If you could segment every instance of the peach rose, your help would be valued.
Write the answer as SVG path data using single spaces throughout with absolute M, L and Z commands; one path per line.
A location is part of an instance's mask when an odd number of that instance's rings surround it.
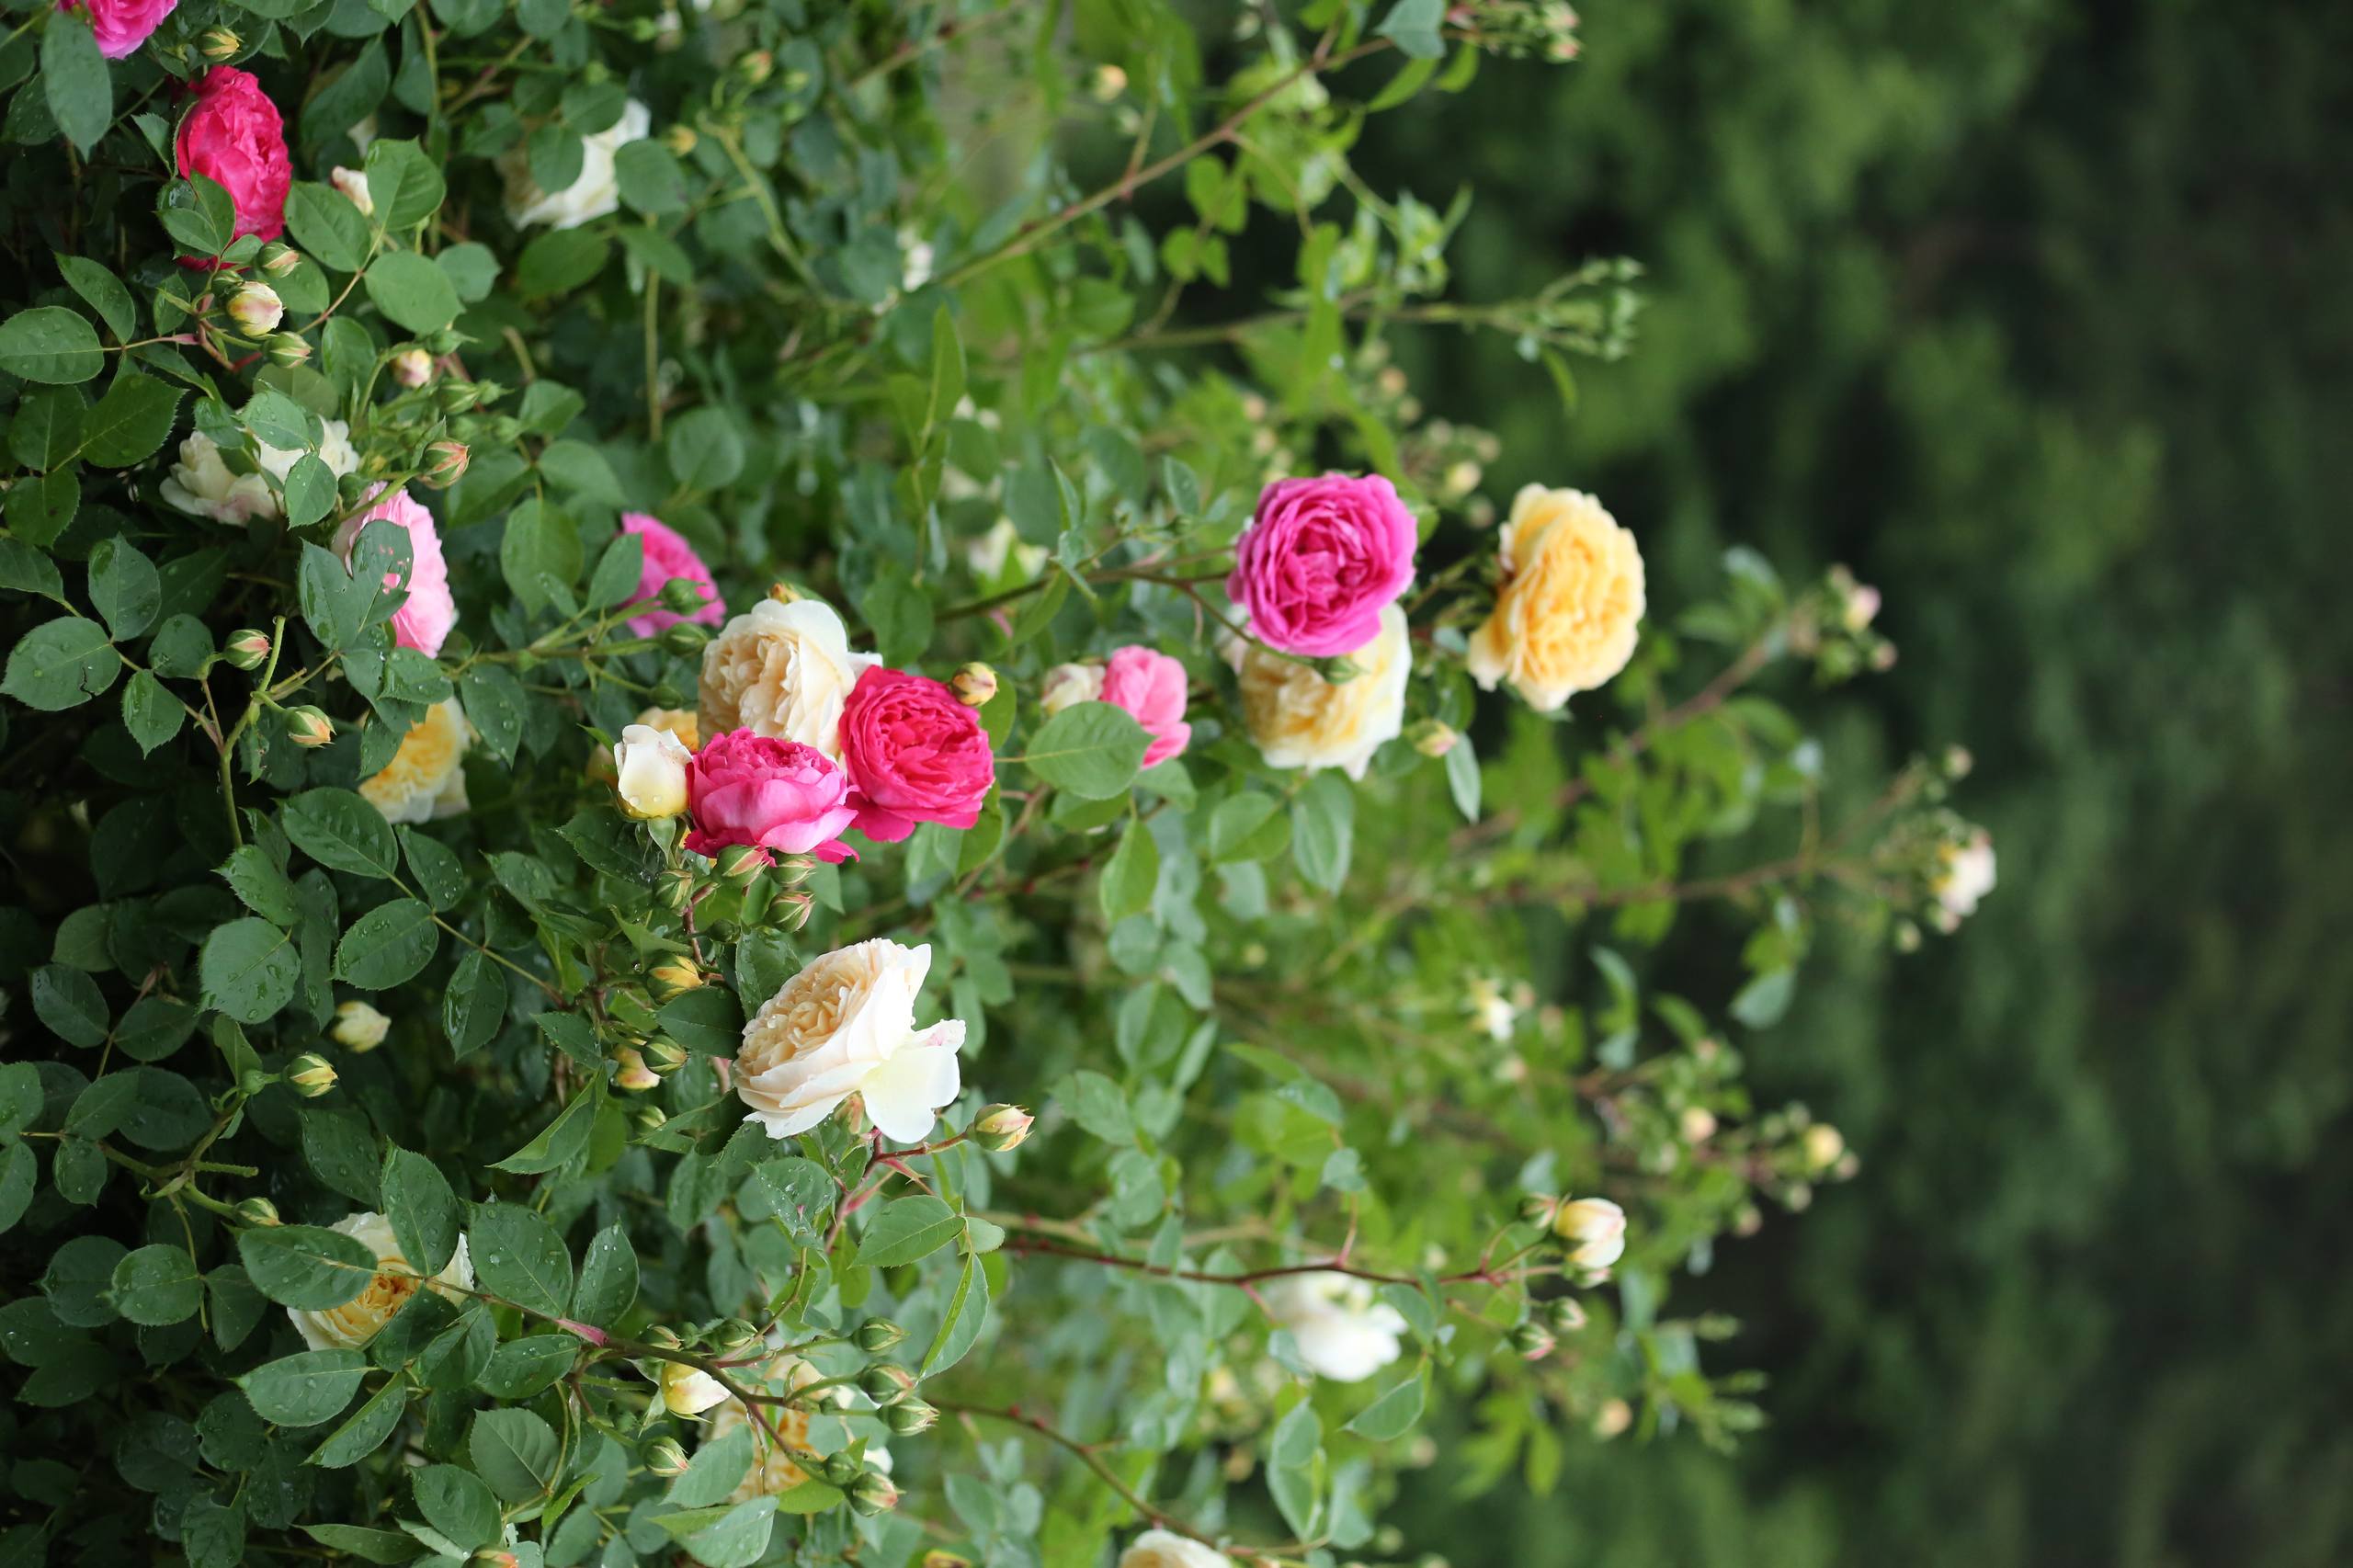
M 1573 693 L 1597 688 L 1619 673 L 1631 657 L 1645 606 L 1644 568 L 1635 540 L 1592 496 L 1576 491 L 1529 485 L 1518 493 L 1498 551 L 1504 577 L 1492 615 L 1470 638 L 1467 668 L 1484 690 L 1506 681 L 1539 711 L 1558 710 Z
M 466 811 L 469 805 L 461 763 L 472 739 L 473 731 L 456 698 L 434 705 L 409 731 L 384 770 L 358 784 L 358 792 L 394 824 L 414 824 L 450 816 Z

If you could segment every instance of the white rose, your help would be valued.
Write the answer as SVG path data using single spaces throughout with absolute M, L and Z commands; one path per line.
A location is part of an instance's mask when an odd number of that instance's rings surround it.
M 917 1031 L 913 1011 L 932 955 L 928 945 L 910 948 L 879 937 L 822 956 L 790 980 L 745 1025 L 734 1067 L 737 1093 L 771 1138 L 790 1136 L 817 1125 L 852 1095 L 861 1096 L 868 1115 L 884 1134 L 902 1142 L 920 1142 L 933 1128 L 938 1108 L 955 1099 L 961 1085 L 958 1056 L 966 1027 L 953 1018 Z
M 181 443 L 178 459 L 160 485 L 162 499 L 182 511 L 228 524 L 243 524 L 254 518 L 274 518 L 281 510 L 266 477 L 258 473 L 236 474 L 227 467 L 217 443 L 199 432 L 191 434 Z
M 650 113 L 645 105 L 629 99 L 619 119 L 606 130 L 583 138 L 583 160 L 580 173 L 570 186 L 554 194 L 541 191 L 530 178 L 527 155 L 517 149 L 501 160 L 507 177 L 507 209 L 510 221 L 518 228 L 539 223 L 569 230 L 612 212 L 620 206 L 615 153 L 624 143 L 647 138 L 650 131 Z
M 384 770 L 360 783 L 358 791 L 394 824 L 416 824 L 458 814 L 469 809 L 462 763 L 474 733 L 455 697 L 431 707 L 423 720 L 410 729 Z
M 331 182 L 364 216 L 373 216 L 374 210 L 369 180 L 364 172 L 337 165 L 331 171 Z
M 725 1387 L 703 1369 L 682 1363 L 666 1361 L 662 1363 L 660 1376 L 663 1403 L 672 1414 L 681 1416 L 693 1416 L 722 1403 L 731 1397 Z
M 1606 1276 L 1608 1269 L 1620 1258 L 1625 1251 L 1626 1218 L 1620 1205 L 1604 1199 L 1583 1199 L 1561 1204 L 1553 1221 L 1553 1232 L 1567 1246 L 1568 1260 L 1591 1279 Z
M 624 812 L 640 820 L 667 819 L 686 811 L 688 803 L 688 771 L 693 756 L 670 730 L 636 722 L 624 728 L 615 752 L 618 791 Z
M 1238 672 L 1244 723 L 1268 766 L 1279 768 L 1342 768 L 1352 778 L 1361 778 L 1375 751 L 1402 732 L 1405 692 L 1411 664 L 1410 636 L 1404 610 L 1392 602 L 1381 611 L 1381 629 L 1374 640 L 1348 656 L 1360 669 L 1356 677 L 1338 685 L 1325 680 L 1312 665 L 1237 639 L 1232 653 Z
M 805 597 L 788 604 L 766 597 L 747 612 L 732 619 L 705 648 L 699 683 L 699 730 L 706 738 L 745 727 L 761 735 L 810 744 L 836 764 L 841 759 L 840 725 L 844 701 L 864 669 L 881 663 L 877 654 L 851 653 L 841 618 L 823 601 Z
M 1017 563 L 1023 577 L 1034 577 L 1044 565 L 1049 553 L 1045 547 L 1023 541 L 1010 517 L 1000 517 L 987 532 L 968 541 L 965 547 L 966 560 L 975 576 L 985 580 L 998 577 L 1009 561 Z M 995 411 L 980 411 L 983 419 Z
M 1103 665 L 1067 663 L 1051 669 L 1044 679 L 1040 695 L 1040 706 L 1046 716 L 1051 717 L 1078 703 L 1100 699 L 1107 679 L 1107 668 Z
M 289 1310 L 289 1316 L 308 1346 L 313 1350 L 357 1347 L 370 1340 L 424 1284 L 470 1290 L 475 1282 L 463 1235 L 447 1266 L 428 1280 L 419 1275 L 403 1254 L 389 1221 L 380 1213 L 363 1210 L 347 1217 L 330 1229 L 356 1239 L 373 1252 L 382 1268 L 355 1300 L 324 1311 Z
M 1939 867 L 1932 881 L 1932 890 L 1942 909 L 1956 920 L 1974 913 L 1982 898 L 1995 888 L 1996 881 L 1996 858 L 1989 834 L 1980 830 L 1963 844 L 1944 846 L 1939 852 Z
M 330 1033 L 336 1042 L 358 1053 L 363 1053 L 381 1046 L 388 1032 L 391 1021 L 387 1016 L 366 1001 L 349 1000 L 337 1006 Z
M 1142 1533 L 1121 1553 L 1116 1568 L 1233 1568 L 1232 1559 L 1202 1543 L 1165 1529 L 1154 1528 Z
M 1320 1376 L 1338 1381 L 1358 1381 L 1396 1359 L 1406 1322 L 1395 1309 L 1375 1301 L 1371 1282 L 1335 1271 L 1321 1271 L 1280 1277 L 1261 1290 L 1267 1309 L 1278 1324 L 1290 1332 L 1303 1361 Z

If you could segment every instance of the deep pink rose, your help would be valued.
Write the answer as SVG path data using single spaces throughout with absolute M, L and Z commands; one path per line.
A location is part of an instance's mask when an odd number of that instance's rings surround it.
M 962 704 L 949 687 L 935 680 L 877 665 L 865 669 L 846 700 L 839 729 L 845 767 L 849 774 L 858 831 L 879 843 L 904 840 L 918 823 L 934 822 L 960 829 L 971 828 L 994 781 L 994 758 L 976 710 Z
M 291 169 L 278 111 L 251 74 L 233 67 L 216 65 L 194 85 L 195 104 L 181 123 L 175 146 L 182 176 L 202 175 L 223 186 L 233 199 L 235 210 L 234 235 L 255 234 L 264 241 L 276 240 L 284 231 L 283 212 L 291 181 Z
M 688 849 L 711 858 L 729 846 L 753 846 L 774 854 L 808 855 L 833 864 L 855 856 L 837 837 L 858 814 L 848 800 L 848 781 L 842 770 L 813 747 L 739 729 L 710 738 L 688 768 L 688 809 L 694 824 L 683 842 Z
M 1253 521 L 1235 544 L 1235 565 L 1227 582 L 1228 596 L 1247 613 L 1250 633 L 1275 649 L 1310 658 L 1350 653 L 1372 642 L 1380 631 L 1380 612 L 1414 581 L 1415 520 L 1385 477 L 1336 474 L 1279 481 L 1263 490 Z
M 176 7 L 176 0 L 63 0 L 62 9 L 86 13 L 101 54 L 110 60 L 121 60 L 135 51 Z
M 398 525 L 408 534 L 412 557 L 406 600 L 392 618 L 397 644 L 437 656 L 458 619 L 445 561 L 433 517 L 401 488 L 381 496 L 368 512 L 344 524 L 335 537 L 335 548 L 347 562 L 361 530 L 369 521 L 383 520 Z M 401 586 L 397 574 L 386 574 L 387 588 Z
M 1142 766 L 1148 768 L 1181 755 L 1189 742 L 1190 725 L 1184 722 L 1189 679 L 1184 665 L 1177 660 L 1143 646 L 1132 645 L 1118 649 L 1108 659 L 1100 699 L 1128 711 L 1154 738 L 1143 755 Z
M 632 512 L 621 516 L 622 531 L 638 536 L 642 540 L 643 562 L 639 586 L 626 603 L 654 606 L 627 622 L 632 636 L 651 637 L 682 619 L 716 627 L 723 624 L 726 612 L 709 568 L 683 536 L 651 515 Z M 657 605 L 665 585 L 674 578 L 686 578 L 699 585 L 704 603 L 689 616 L 681 616 Z

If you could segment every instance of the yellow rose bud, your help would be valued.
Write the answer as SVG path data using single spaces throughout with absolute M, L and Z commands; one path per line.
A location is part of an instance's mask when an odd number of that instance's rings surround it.
M 693 756 L 672 733 L 647 725 L 633 724 L 626 727 L 615 750 L 617 790 L 622 809 L 629 815 L 642 820 L 667 819 L 686 811 L 688 803 L 688 769 Z
M 305 1097 L 319 1097 L 330 1092 L 337 1081 L 337 1075 L 332 1064 L 317 1054 L 306 1052 L 294 1059 L 283 1075 L 286 1081 Z
M 616 1086 L 627 1092 L 643 1092 L 659 1086 L 662 1081 L 660 1076 L 648 1066 L 640 1051 L 633 1048 L 623 1048 L 616 1053 L 617 1070 L 612 1080 Z
M 960 701 L 966 706 L 976 708 L 983 706 L 994 698 L 998 688 L 998 681 L 995 670 L 987 664 L 976 661 L 964 665 L 950 680 L 949 685 Z
M 1552 1221 L 1553 1233 L 1567 1247 L 1569 1260 L 1589 1278 L 1603 1276 L 1625 1251 L 1626 1218 L 1619 1205 L 1605 1199 L 1583 1199 L 1563 1203 Z
M 690 958 L 672 958 L 655 966 L 649 971 L 648 982 L 653 994 L 662 1001 L 666 1002 L 703 986 L 706 978 Z
M 1807 1129 L 1802 1138 L 1802 1151 L 1808 1165 L 1815 1170 L 1824 1170 L 1836 1165 L 1846 1151 L 1846 1145 L 1842 1135 L 1836 1128 L 1827 1123 L 1815 1123 Z
M 1008 1104 L 996 1104 L 985 1108 L 974 1120 L 972 1129 L 973 1139 L 991 1153 L 1005 1153 L 1017 1147 L 1028 1138 L 1035 1119 L 1020 1107 Z
M 1644 565 L 1633 538 L 1593 497 L 1579 492 L 1530 485 L 1519 491 L 1498 544 L 1503 580 L 1493 613 L 1470 639 L 1466 666 L 1484 690 L 1507 682 L 1532 708 L 1547 711 L 1560 709 L 1573 693 L 1597 688 L 1622 670 L 1633 653 L 1645 604 Z
M 286 710 L 285 717 L 290 737 L 295 744 L 308 748 L 323 746 L 330 743 L 334 735 L 334 722 L 324 711 L 315 707 L 307 705 Z
M 329 1033 L 335 1041 L 357 1053 L 364 1053 L 381 1045 L 386 1037 L 391 1021 L 387 1016 L 365 1001 L 350 1000 L 337 1006 Z
M 670 1414 L 684 1417 L 696 1416 L 730 1398 L 725 1386 L 699 1368 L 680 1362 L 664 1361 L 659 1374 L 662 1402 Z

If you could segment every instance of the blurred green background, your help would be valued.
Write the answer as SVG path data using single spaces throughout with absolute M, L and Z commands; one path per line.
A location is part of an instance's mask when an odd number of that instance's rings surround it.
M 2353 6 L 2322 3 L 1841 0 L 1591 0 L 1575 67 L 1486 65 L 1469 93 L 1374 119 L 1357 156 L 1372 183 L 1442 203 L 1467 179 L 1480 199 L 1455 248 L 1458 299 L 1505 300 L 1594 255 L 1631 255 L 1650 269 L 1639 345 L 1622 365 L 1580 368 L 1581 406 L 1566 423 L 1546 375 L 1495 336 L 1400 335 L 1401 357 L 1431 407 L 1503 436 L 1487 494 L 1534 480 L 1593 489 L 1644 540 L 1657 607 L 1688 602 L 1713 584 L 1723 546 L 1753 543 L 1795 576 L 1839 560 L 1883 588 L 1900 667 L 1834 699 L 1833 765 L 1967 741 L 1980 764 L 1957 802 L 1995 833 L 2003 885 L 1960 937 L 1911 959 L 1828 947 L 1788 1021 L 1749 1043 L 1760 1103 L 1801 1096 L 1848 1133 L 1864 1175 L 1720 1257 L 1675 1303 L 1738 1313 L 1747 1327 L 1716 1362 L 1766 1368 L 1771 1426 L 1727 1460 L 1693 1442 L 1581 1444 L 1552 1496 L 1449 1497 L 1438 1465 L 1392 1517 L 1458 1566 L 2217 1564 L 2353 1563 L 2353 1162 L 2346 1135 L 2353 1077 L 2353 618 L 2345 602 L 2353 465 Z

